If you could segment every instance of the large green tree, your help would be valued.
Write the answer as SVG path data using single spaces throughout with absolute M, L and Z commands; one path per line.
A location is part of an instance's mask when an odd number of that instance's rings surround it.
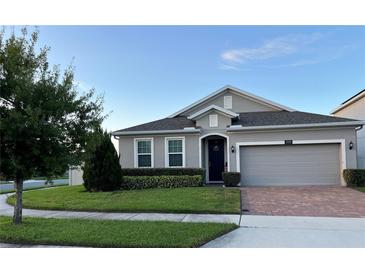
M 88 138 L 93 131 L 100 126 L 104 118 L 102 104 L 104 100 L 100 97 L 96 97 L 93 89 L 79 96 L 75 85 L 73 68 L 70 67 L 61 73 L 58 66 L 50 67 L 47 57 L 49 47 L 38 47 L 38 30 L 29 32 L 24 28 L 21 35 L 16 35 L 13 31 L 6 40 L 4 30 L 0 32 L 0 136 L 1 140 L 0 169 L 1 175 L 14 180 L 16 191 L 16 203 L 13 220 L 16 225 L 22 222 L 22 199 L 23 181 L 36 173 L 50 177 L 63 174 L 69 165 L 80 165 Z

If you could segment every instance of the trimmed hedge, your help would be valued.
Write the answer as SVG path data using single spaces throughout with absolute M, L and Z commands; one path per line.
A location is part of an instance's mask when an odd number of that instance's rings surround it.
M 365 185 L 365 169 L 345 169 L 343 172 L 343 176 L 348 186 L 364 187 Z
M 205 180 L 205 169 L 201 168 L 122 168 L 122 175 L 125 176 L 151 176 L 178 175 L 176 176 L 187 175 L 191 176 L 196 175 L 200 175 L 202 178 L 203 183 Z
M 163 175 L 161 176 L 123 176 L 123 182 L 121 188 L 125 190 L 143 189 L 154 188 L 167 188 L 190 187 L 195 187 L 202 186 L 203 183 L 201 175 Z
M 231 187 L 235 187 L 239 184 L 240 180 L 240 173 L 238 172 L 223 172 L 222 175 L 225 187 L 226 186 Z

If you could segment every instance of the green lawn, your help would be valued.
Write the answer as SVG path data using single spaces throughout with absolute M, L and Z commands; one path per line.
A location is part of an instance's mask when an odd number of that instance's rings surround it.
M 39 191 L 24 192 L 23 196 L 23 208 L 44 209 L 61 210 L 84 211 L 119 212 L 149 212 L 184 213 L 239 213 L 239 190 L 219 187 L 195 187 L 187 188 L 153 189 L 126 191 L 106 192 L 88 193 L 83 186 L 69 186 Z M 8 198 L 8 203 L 14 204 L 16 198 L 12 196 Z
M 101 247 L 197 247 L 236 228 L 236 224 L 202 223 L 190 223 L 168 222 L 146 221 L 123 221 L 74 219 L 52 219 L 25 217 L 22 225 L 13 225 L 11 221 L 11 217 L 0 217 L 0 241 L 8 243 L 29 244 L 40 244 L 59 245 L 78 246 Z

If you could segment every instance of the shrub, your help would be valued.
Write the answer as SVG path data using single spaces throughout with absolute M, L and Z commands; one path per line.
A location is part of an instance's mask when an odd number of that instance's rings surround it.
M 141 189 L 154 188 L 166 188 L 189 187 L 193 187 L 202 186 L 202 179 L 201 175 L 163 175 L 161 176 L 123 176 L 123 182 L 121 188 L 125 190 Z
M 365 186 L 365 169 L 345 169 L 343 172 L 343 176 L 348 186 L 352 186 L 361 187 Z
M 224 183 L 224 185 L 229 187 L 233 187 L 237 186 L 240 181 L 240 173 L 238 172 L 223 172 L 222 175 Z
M 202 178 L 202 182 L 206 181 L 205 180 L 205 169 L 201 168 L 122 168 L 122 175 L 125 176 L 154 176 L 175 175 L 179 176 L 183 175 L 187 175 L 191 176 L 196 175 L 200 175 Z
M 122 178 L 121 168 L 119 164 L 119 159 L 116 151 L 111 141 L 111 136 L 106 132 L 99 131 L 93 135 L 93 141 L 87 148 L 85 161 L 83 169 L 83 179 L 85 188 L 89 191 L 111 191 L 120 189 Z

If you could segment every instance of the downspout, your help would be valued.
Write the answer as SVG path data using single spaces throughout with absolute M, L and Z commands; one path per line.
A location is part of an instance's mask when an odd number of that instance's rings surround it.
M 361 126 L 355 128 L 356 138 L 356 166 L 359 167 L 359 163 L 357 162 L 359 158 L 358 157 L 358 152 L 357 137 L 357 132 L 363 128 L 363 125 L 359 125 Z

